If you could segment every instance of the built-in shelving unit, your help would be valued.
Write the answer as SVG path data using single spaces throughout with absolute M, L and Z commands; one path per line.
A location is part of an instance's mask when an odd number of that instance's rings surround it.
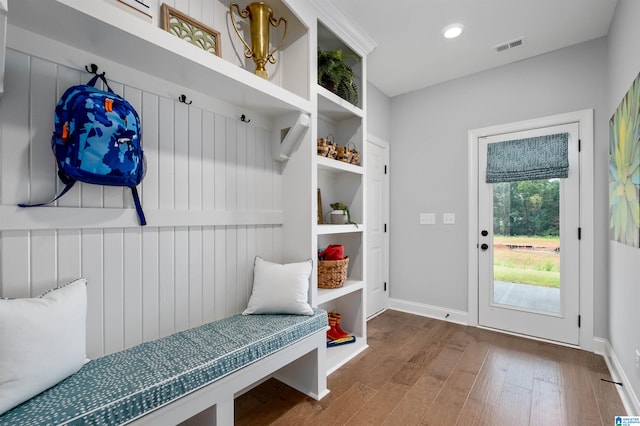
M 277 16 L 285 16 L 289 23 L 286 41 L 278 55 L 277 65 L 270 69 L 269 81 L 253 74 L 253 63 L 243 58 L 233 31 L 219 25 L 228 25 L 228 1 L 212 0 L 218 21 L 216 27 L 225 39 L 222 57 L 215 56 L 161 29 L 158 20 L 147 22 L 107 1 L 99 0 L 10 0 L 0 0 L 0 95 L 2 89 L 5 20 L 3 15 L 8 14 L 8 43 L 19 50 L 25 38 L 31 39 L 29 48 L 35 57 L 48 46 L 59 46 L 62 56 L 66 45 L 75 50 L 74 54 L 86 52 L 87 58 L 120 64 L 185 89 L 259 115 L 263 123 L 271 123 L 273 155 L 282 174 L 282 211 L 260 212 L 250 218 L 227 217 L 227 212 L 214 215 L 202 211 L 199 223 L 212 225 L 244 222 L 276 224 L 282 226 L 282 257 L 285 262 L 316 255 L 317 249 L 332 244 L 343 244 L 349 257 L 348 280 L 342 287 L 334 289 L 317 289 L 317 275 L 312 277 L 310 300 L 312 305 L 341 313 L 343 329 L 356 336 L 356 343 L 327 349 L 327 372 L 333 371 L 367 348 L 365 307 L 366 283 L 366 228 L 364 158 L 366 127 L 366 49 L 347 43 L 335 22 L 330 25 L 322 23 L 334 19 L 331 13 L 321 13 L 327 5 L 321 1 L 273 0 L 269 2 Z M 324 49 L 343 49 L 349 56 L 358 58 L 353 66 L 359 95 L 358 103 L 354 105 L 317 84 L 313 70 L 316 47 Z M 360 152 L 360 164 L 351 164 L 315 155 L 316 139 L 330 134 L 339 145 L 351 145 Z M 329 204 L 339 201 L 349 206 L 352 220 L 358 225 L 317 224 L 316 188 L 321 188 L 324 212 L 328 212 Z M 132 215 L 131 211 L 99 211 L 104 213 L 99 222 L 101 227 L 123 226 L 122 214 Z M 159 210 L 148 213 L 169 226 L 176 221 L 176 217 Z M 87 64 L 64 59 L 67 65 L 80 69 Z M 317 17 L 309 13 L 311 3 L 318 9 Z M 25 225 L 17 220 L 11 229 L 22 229 Z M 68 209 L 55 213 L 59 215 L 74 213 Z M 4 214 L 14 213 L 6 208 Z
M 349 259 L 349 264 L 346 283 L 342 287 L 334 289 L 317 289 L 315 296 L 315 303 L 326 310 L 339 312 L 341 316 L 342 328 L 356 337 L 355 343 L 327 348 L 327 359 L 328 371 L 332 372 L 362 351 L 367 348 L 366 333 L 365 302 L 366 284 L 365 272 L 366 216 L 364 203 L 365 197 L 365 183 L 363 162 L 365 113 L 361 107 L 365 89 L 362 84 L 358 84 L 359 103 L 354 105 L 319 85 L 315 86 L 317 93 L 317 137 L 331 137 L 338 146 L 350 145 L 361 153 L 360 164 L 352 164 L 317 155 L 314 162 L 317 181 L 317 186 L 320 190 L 323 206 L 323 214 L 330 212 L 330 203 L 341 202 L 348 206 L 353 224 L 344 225 L 327 223 L 317 224 L 315 230 L 318 249 L 321 250 L 329 244 L 342 244 Z M 364 55 L 359 55 L 319 20 L 317 31 L 319 49 L 326 50 L 340 49 L 351 57 L 355 56 L 359 58 L 353 67 L 357 82 L 361 82 L 365 59 Z M 330 222 L 328 215 L 323 222 Z

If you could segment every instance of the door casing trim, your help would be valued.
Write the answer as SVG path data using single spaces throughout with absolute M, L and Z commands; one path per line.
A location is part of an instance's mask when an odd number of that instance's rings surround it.
M 469 235 L 468 256 L 468 317 L 469 325 L 478 327 L 478 246 L 479 242 L 478 211 L 478 139 L 483 137 L 575 122 L 579 123 L 579 132 L 581 143 L 579 176 L 580 180 L 580 226 L 582 230 L 582 237 L 580 243 L 580 277 L 579 281 L 581 326 L 579 332 L 579 348 L 593 352 L 596 348 L 594 346 L 594 272 L 593 267 L 595 259 L 594 232 L 594 139 L 593 108 L 578 111 L 470 130 L 468 134 L 468 203 L 469 207 L 468 222 Z

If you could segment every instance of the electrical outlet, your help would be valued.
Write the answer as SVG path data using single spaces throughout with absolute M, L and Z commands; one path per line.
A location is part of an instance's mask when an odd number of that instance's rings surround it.
M 455 213 L 444 213 L 443 216 L 443 224 L 455 224 Z

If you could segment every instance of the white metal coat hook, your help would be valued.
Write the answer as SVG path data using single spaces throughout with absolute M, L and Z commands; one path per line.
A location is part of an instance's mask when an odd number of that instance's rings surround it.
M 240 121 L 247 123 L 249 123 L 251 120 L 244 114 L 242 114 L 240 118 Z
M 185 94 L 181 94 L 178 98 L 179 102 L 183 103 L 187 105 L 191 105 L 192 103 L 192 101 L 191 100 L 187 101 L 187 98 Z

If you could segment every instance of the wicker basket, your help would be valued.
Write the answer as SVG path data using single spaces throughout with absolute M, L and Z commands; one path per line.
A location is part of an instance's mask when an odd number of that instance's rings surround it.
M 341 260 L 318 260 L 318 288 L 330 289 L 342 287 L 347 278 L 348 256 Z

